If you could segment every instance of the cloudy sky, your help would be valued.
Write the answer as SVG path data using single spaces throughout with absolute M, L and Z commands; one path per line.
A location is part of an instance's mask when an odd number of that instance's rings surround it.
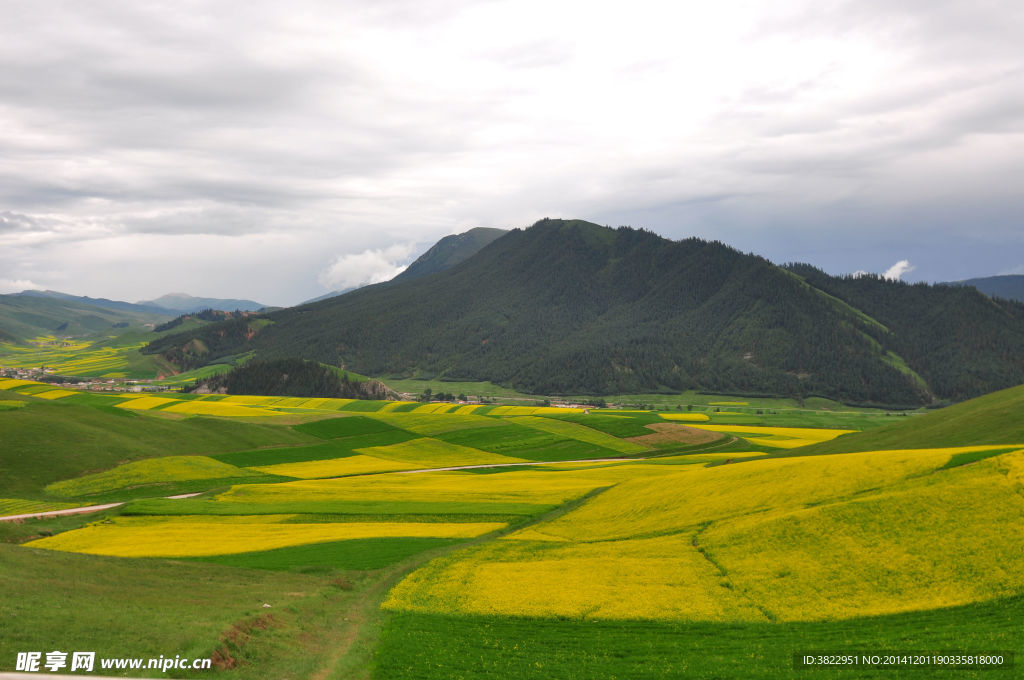
M 780 261 L 808 261 L 834 273 L 868 271 L 928 282 L 1024 271 L 1024 4 L 1016 0 L 721 0 L 717 3 L 652 1 L 416 0 L 247 2 L 1 1 L 5 20 L 0 49 L 0 293 L 36 287 L 136 301 L 175 291 L 288 305 L 336 288 L 387 279 L 437 239 L 475 226 L 524 227 L 546 215 L 644 227 L 674 239 L 697 235 Z

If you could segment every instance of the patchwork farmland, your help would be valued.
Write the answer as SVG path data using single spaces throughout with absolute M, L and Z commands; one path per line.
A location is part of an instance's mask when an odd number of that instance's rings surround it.
M 178 394 L 155 396 L 88 394 L 20 380 L 0 380 L 0 515 L 38 513 L 106 503 L 120 504 L 101 513 L 0 523 L 0 620 L 19 622 L 0 635 L 0 670 L 11 670 L 20 650 L 91 649 L 108 657 L 174 655 L 211 659 L 225 677 L 412 678 L 793 677 L 795 654 L 817 651 L 1021 654 L 1024 648 L 1017 621 L 1024 610 L 1024 388 L 1013 388 L 931 413 L 900 418 L 870 413 L 775 413 L 723 398 L 698 412 L 596 409 Z M 1014 668 L 930 668 L 926 677 L 1013 677 Z M 809 671 L 816 677 L 894 677 L 892 670 L 834 668 Z

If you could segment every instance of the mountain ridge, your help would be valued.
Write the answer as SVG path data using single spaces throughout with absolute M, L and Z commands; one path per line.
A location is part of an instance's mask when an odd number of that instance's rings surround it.
M 391 281 L 411 280 L 447 269 L 475 255 L 479 250 L 507 233 L 507 230 L 493 228 L 477 227 L 462 233 L 448 236 L 441 239 L 414 261 L 404 270 L 394 277 Z
M 229 299 L 197 297 L 184 293 L 170 293 L 150 301 L 141 301 L 137 304 L 161 308 L 178 314 L 199 312 L 209 308 L 220 311 L 258 311 L 269 306 L 255 301 L 244 299 Z
M 1024 301 L 1024 275 L 996 275 L 998 276 L 981 277 L 945 283 L 944 285 L 971 286 L 990 296 L 1020 301 Z
M 265 315 L 265 325 L 232 333 L 214 326 L 194 334 L 155 341 L 147 351 L 170 352 L 199 338 L 211 351 L 194 362 L 252 350 L 265 357 L 297 356 L 342 366 L 368 375 L 485 380 L 543 394 L 601 394 L 696 389 L 803 396 L 813 394 L 855 403 L 902 405 L 961 399 L 1024 381 L 1024 304 L 993 301 L 972 289 L 930 288 L 924 294 L 910 286 L 868 277 L 859 289 L 811 267 L 782 269 L 760 256 L 744 254 L 721 243 L 693 238 L 674 242 L 644 230 L 602 227 L 582 220 L 545 220 L 525 229 L 512 230 L 452 267 L 411 280 L 396 280 L 359 289 L 341 297 Z M 913 331 L 900 319 L 905 298 L 927 304 L 923 328 L 940 329 L 929 314 L 968 319 L 981 340 L 964 344 L 970 349 L 962 366 L 942 367 L 942 356 L 965 357 L 950 341 Z M 971 356 L 991 335 L 997 351 Z

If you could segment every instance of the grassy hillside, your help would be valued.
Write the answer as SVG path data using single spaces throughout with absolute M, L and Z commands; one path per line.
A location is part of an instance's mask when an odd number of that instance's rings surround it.
M 807 455 L 891 449 L 926 448 L 941 446 L 965 446 L 987 444 L 1014 444 L 1024 442 L 1024 385 L 997 392 L 925 414 L 906 419 L 868 431 L 846 435 L 834 440 L 795 450 L 793 455 Z
M 128 327 L 140 327 L 147 323 L 157 323 L 170 317 L 167 315 L 132 309 L 110 309 L 90 304 L 74 299 L 63 299 L 21 294 L 15 295 L 0 295 L 0 340 L 21 343 L 41 336 L 54 335 L 62 337 L 79 337 L 104 333 L 115 334 Z
M 285 427 L 235 422 L 227 420 L 194 418 L 177 421 L 118 408 L 99 400 L 88 406 L 89 395 L 81 395 L 82 404 L 36 400 L 21 408 L 0 411 L 0 497 L 41 497 L 46 486 L 54 482 L 78 476 L 85 472 L 105 469 L 127 461 L 158 456 L 236 451 L 271 445 L 300 444 L 314 439 Z

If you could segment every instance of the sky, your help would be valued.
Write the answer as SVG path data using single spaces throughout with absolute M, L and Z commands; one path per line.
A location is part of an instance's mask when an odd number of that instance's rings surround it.
M 479 226 L 516 229 L 548 216 L 646 228 L 667 237 L 714 239 L 778 262 L 806 261 L 834 274 L 867 271 L 909 281 L 943 281 L 1024 271 L 1024 4 L 1016 0 L 784 0 L 654 1 L 462 0 L 115 2 L 5 1 L 0 57 L 0 294 L 32 287 L 135 302 L 173 292 L 291 305 L 334 289 L 387 280 L 441 237 Z

